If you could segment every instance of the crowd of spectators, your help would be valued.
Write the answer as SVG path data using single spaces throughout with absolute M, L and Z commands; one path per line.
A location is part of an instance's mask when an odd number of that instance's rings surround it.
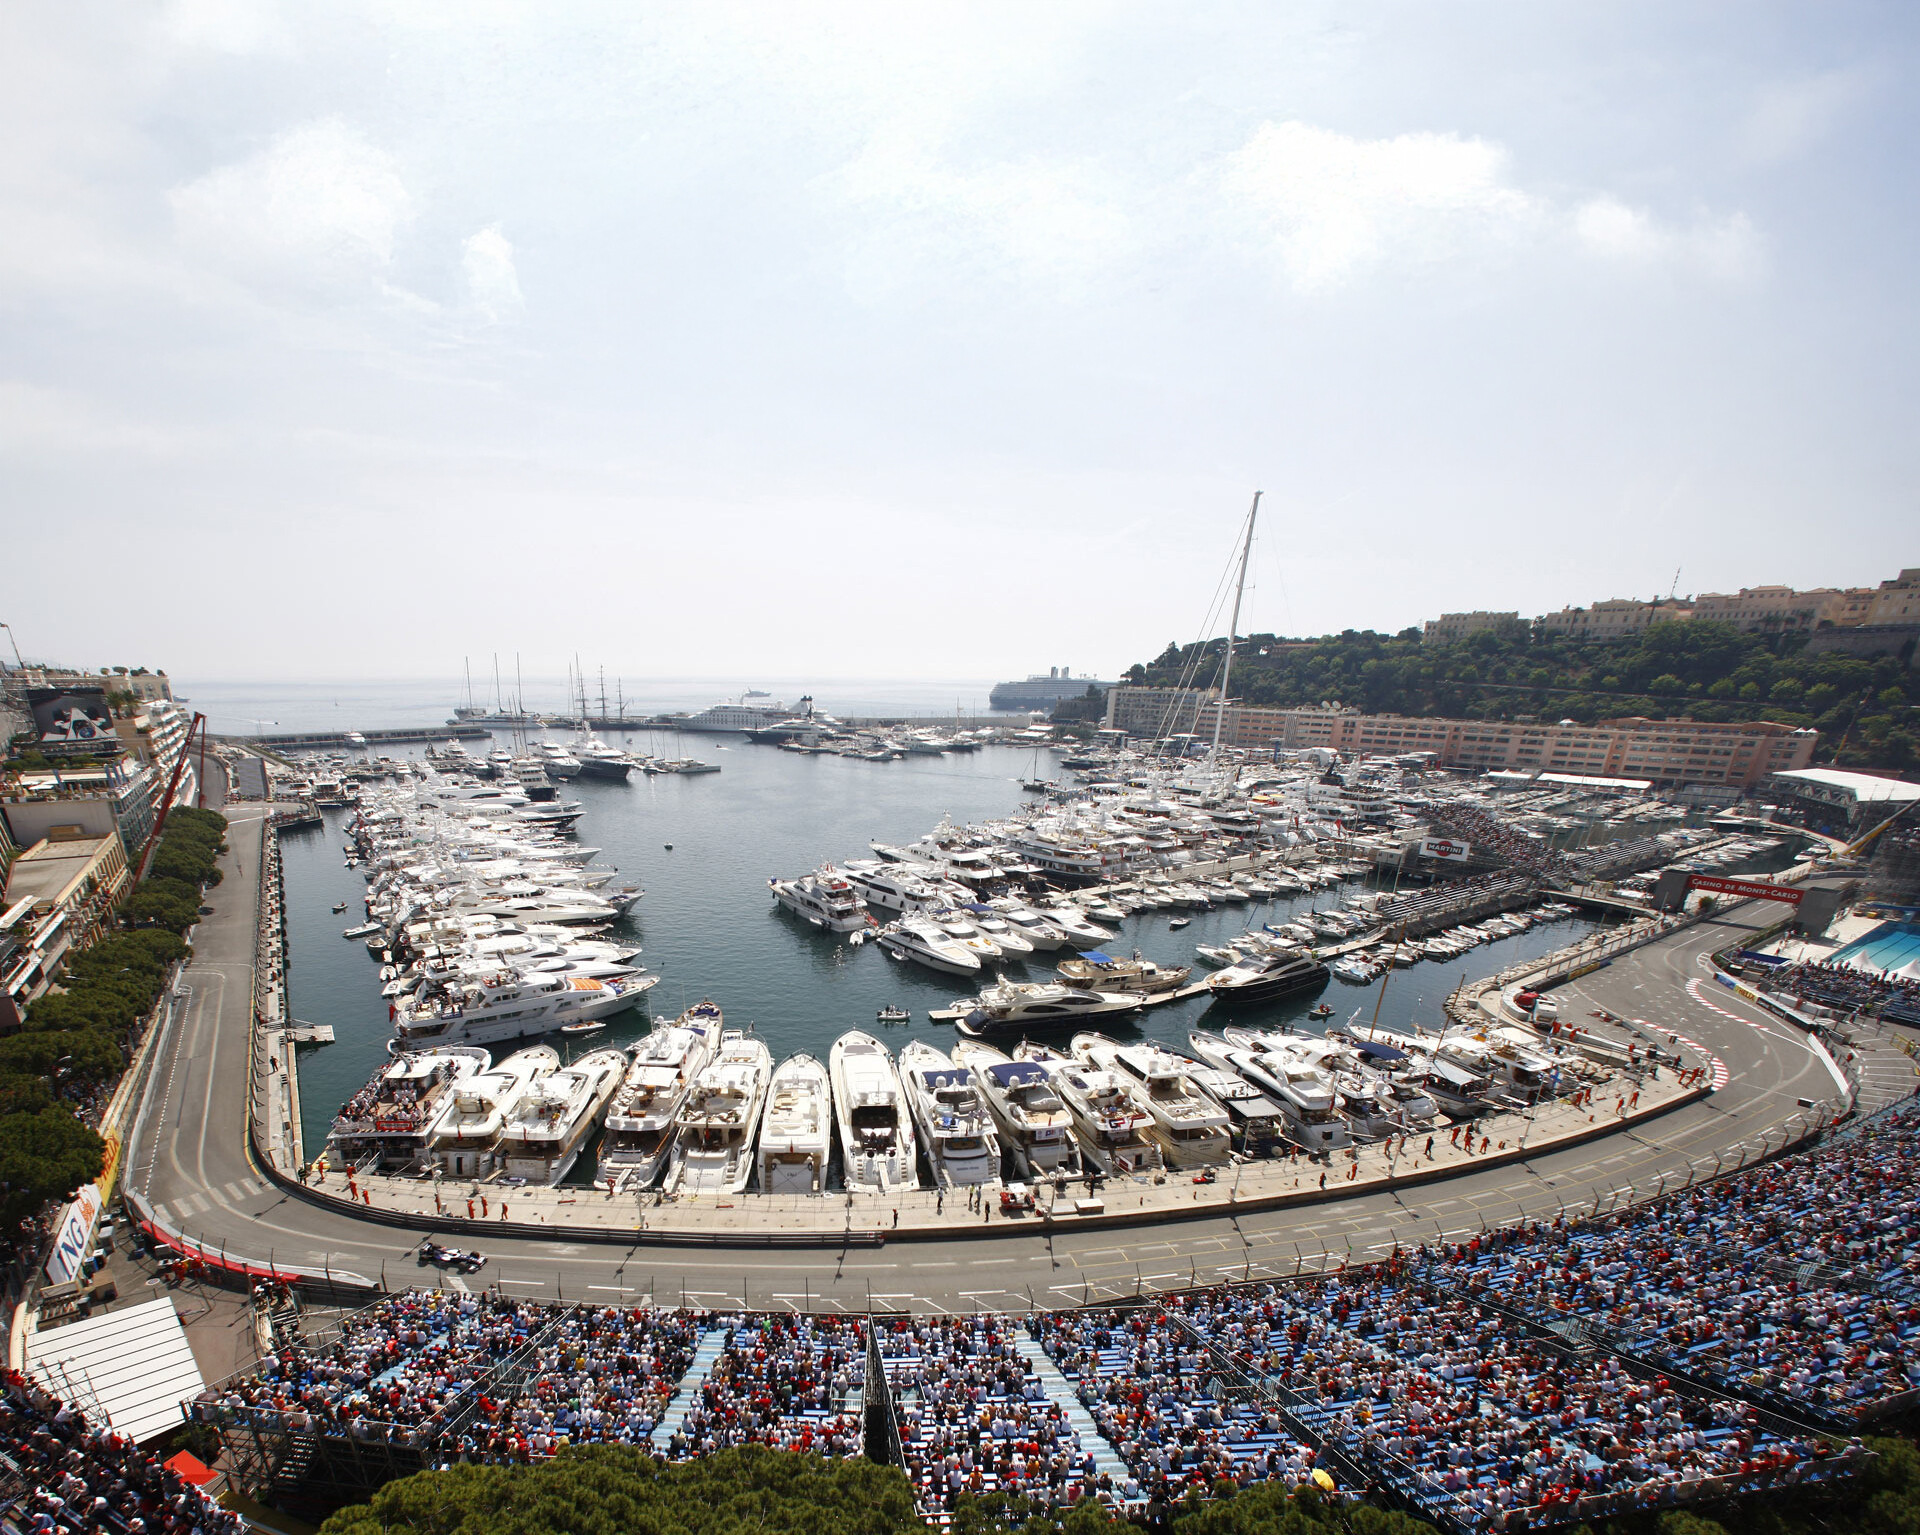
M 1868 1012 L 1899 1022 L 1920 1024 L 1920 982 L 1828 961 L 1807 961 L 1778 967 L 1760 979 L 1769 990 L 1805 1002 L 1811 1002 L 1846 1014 Z
M 1070 1505 L 1084 1496 L 1112 1496 L 1119 1490 L 1103 1484 L 1093 1456 L 1058 1404 L 1050 1401 L 1008 1320 L 989 1313 L 972 1316 L 896 1318 L 875 1323 L 883 1365 L 894 1396 L 905 1468 L 923 1516 L 952 1512 L 963 1495 L 999 1492 L 1049 1506 Z
M 18 1373 L 4 1371 L 5 1391 L 0 1397 L 0 1438 L 13 1471 L 26 1484 L 0 1515 L 29 1535 L 244 1535 L 246 1525 L 166 1467 L 160 1459 L 104 1427 L 95 1426 L 78 1410 L 61 1402 Z
M 729 1335 L 684 1419 L 668 1439 L 670 1459 L 747 1444 L 806 1451 L 837 1457 L 859 1454 L 863 1441 L 861 1416 L 867 1357 L 865 1325 L 857 1316 L 740 1315 L 726 1320 Z

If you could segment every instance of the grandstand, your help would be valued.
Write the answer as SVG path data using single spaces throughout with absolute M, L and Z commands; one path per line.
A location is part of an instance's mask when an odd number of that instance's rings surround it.
M 1057 1506 L 1086 1495 L 1131 1508 L 1258 1481 L 1377 1488 L 1455 1532 L 1542 1527 L 1833 1477 L 1858 1465 L 1863 1427 L 1915 1403 L 1920 1377 L 1920 1100 L 1909 1099 L 1812 1148 L 1611 1216 L 1530 1224 L 1336 1273 L 1171 1294 L 1125 1308 L 953 1317 L 768 1314 L 555 1306 L 490 1294 L 420 1292 L 389 1297 L 204 1394 L 191 1410 L 223 1433 L 233 1474 L 265 1495 L 320 1478 L 346 1493 L 423 1464 L 537 1460 L 579 1442 L 630 1442 L 672 1459 L 748 1443 L 895 1460 L 908 1472 L 923 1516 L 944 1525 L 964 1495 L 1000 1491 Z

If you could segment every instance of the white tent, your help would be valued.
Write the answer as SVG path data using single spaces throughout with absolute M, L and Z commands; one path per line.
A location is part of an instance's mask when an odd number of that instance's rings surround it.
M 96 1419 L 101 1416 L 121 1435 L 139 1442 L 184 1423 L 181 1404 L 197 1395 L 205 1385 L 171 1299 L 157 1299 L 30 1335 L 26 1340 L 26 1370 L 51 1391 Z

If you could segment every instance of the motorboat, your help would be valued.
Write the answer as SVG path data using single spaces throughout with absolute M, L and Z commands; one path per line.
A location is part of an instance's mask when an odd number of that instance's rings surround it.
M 635 1004 L 659 979 L 628 968 L 626 974 L 589 975 L 570 967 L 558 970 L 506 968 L 480 976 L 427 984 L 395 1010 L 395 1033 L 406 1044 L 461 1043 L 487 1045 L 550 1032 L 569 1022 L 604 1018 Z
M 877 1010 L 876 1021 L 884 1025 L 909 1023 L 911 1018 L 910 1010 L 894 1005 L 886 1005 Z
M 1249 1157 L 1269 1154 L 1286 1133 L 1286 1118 L 1280 1106 L 1237 1072 L 1203 1061 L 1191 1062 L 1189 1078 L 1227 1113 L 1232 1142 L 1237 1150 Z
M 928 968 L 948 974 L 975 975 L 982 969 L 981 958 L 977 953 L 953 938 L 934 922 L 918 918 L 905 918 L 881 930 L 877 936 L 882 947 L 897 958 L 912 961 Z
M 1042 1045 L 1028 1042 L 1016 1048 L 1015 1059 L 1044 1065 L 1055 1089 L 1071 1114 L 1087 1163 L 1104 1173 L 1123 1174 L 1141 1171 L 1160 1163 L 1161 1157 L 1151 1138 L 1152 1117 L 1130 1080 L 1110 1070 L 1093 1067 Z
M 810 1054 L 797 1054 L 785 1060 L 773 1074 L 760 1129 L 757 1155 L 759 1188 L 762 1193 L 819 1195 L 825 1191 L 833 1136 L 830 1075 L 826 1067 Z
M 556 779 L 565 779 L 579 776 L 583 769 L 582 759 L 574 755 L 557 742 L 542 741 L 534 744 L 534 751 L 548 777 Z
M 927 915 L 922 921 L 937 927 L 945 933 L 950 941 L 963 947 L 978 958 L 983 966 L 1006 956 L 1008 952 L 982 930 L 965 911 L 947 910 Z
M 769 887 L 777 903 L 817 927 L 834 932 L 851 932 L 867 927 L 869 920 L 864 901 L 851 882 L 826 866 L 819 871 L 791 880 L 769 879 Z
M 447 1176 L 478 1179 L 493 1171 L 493 1155 L 508 1116 L 521 1097 L 542 1078 L 560 1067 L 559 1055 L 549 1046 L 535 1046 L 520 1050 L 488 1070 L 465 1078 L 446 1096 L 425 1137 L 425 1156 L 430 1167 Z
M 881 1042 L 864 1032 L 849 1031 L 834 1042 L 829 1059 L 834 1111 L 841 1139 L 843 1182 L 850 1193 L 896 1192 L 918 1188 L 915 1127 L 894 1060 Z
M 550 1186 L 557 1185 L 571 1169 L 585 1141 L 623 1081 L 627 1064 L 625 1053 L 616 1049 L 599 1049 L 536 1081 L 507 1112 L 495 1159 L 507 1176 Z
M 621 781 L 627 780 L 633 764 L 627 754 L 589 734 L 578 742 L 573 754 L 578 759 L 580 776 Z
M 597 1170 L 598 1181 L 616 1187 L 649 1188 L 665 1167 L 673 1142 L 677 1115 L 696 1077 L 709 1058 L 719 1034 L 717 1012 L 713 1029 L 680 1023 L 659 1025 L 630 1049 L 627 1073 L 608 1110 Z
M 713 1057 L 699 1072 L 680 1109 L 665 1188 L 674 1193 L 736 1194 L 744 1190 L 753 1172 L 752 1150 L 772 1072 L 772 1057 L 764 1041 L 735 1029 L 724 1029 Z
M 1226 1111 L 1201 1091 L 1190 1075 L 1195 1063 L 1150 1041 L 1124 1045 L 1098 1033 L 1082 1033 L 1073 1039 L 1070 1052 L 1086 1065 L 1130 1076 L 1141 1088 L 1154 1123 L 1154 1133 L 1169 1167 L 1178 1170 L 1219 1164 L 1227 1159 L 1231 1148 Z
M 1192 968 L 1183 966 L 1163 967 L 1136 955 L 1130 959 L 1116 959 L 1098 950 L 1084 951 L 1075 959 L 1061 962 L 1055 969 L 1064 984 L 1081 989 L 1111 993 L 1128 992 L 1153 995 L 1178 989 L 1187 982 Z
M 1036 1176 L 1055 1171 L 1078 1172 L 1080 1160 L 1069 1111 L 1052 1085 L 1050 1073 L 1040 1062 L 1014 1061 L 990 1045 L 971 1040 L 957 1040 L 951 1055 L 955 1063 L 971 1071 L 1008 1146 L 1029 1174 Z
M 1325 985 L 1329 974 L 1327 966 L 1302 953 L 1249 959 L 1215 972 L 1206 979 L 1214 1004 L 1230 1007 L 1266 1005 L 1300 993 L 1316 990 Z
M 1047 914 L 1010 898 L 999 898 L 987 904 L 1004 918 L 1009 927 L 1023 936 L 1034 951 L 1053 951 L 1070 946 L 1075 940 L 1066 930 L 1050 920 Z
M 900 1049 L 899 1072 L 937 1189 L 998 1184 L 1000 1177 L 1000 1146 L 992 1115 L 971 1072 L 924 1040 L 912 1040 Z
M 1304 1061 L 1265 1049 L 1259 1043 L 1196 1030 L 1189 1034 L 1189 1044 L 1197 1056 L 1213 1065 L 1239 1073 L 1279 1106 L 1286 1120 L 1288 1137 L 1309 1151 L 1337 1150 L 1351 1144 L 1351 1128 L 1338 1112 L 1335 1090 L 1323 1076 Z
M 976 998 L 956 1000 L 952 1008 L 964 1014 L 957 1025 L 961 1033 L 977 1038 L 992 1033 L 1036 1027 L 1062 1027 L 1090 1017 L 1138 1012 L 1142 1002 L 1140 993 L 1100 992 L 1054 983 L 1023 983 L 1004 982 L 983 989 Z
M 426 1132 L 443 1102 L 459 1083 L 488 1070 L 492 1060 L 487 1050 L 468 1046 L 451 1046 L 431 1050 L 399 1053 L 383 1061 L 362 1089 L 346 1102 L 332 1124 L 326 1143 L 329 1158 L 337 1165 L 358 1166 L 372 1156 L 383 1171 L 409 1168 L 422 1152 Z
M 975 927 L 1004 955 L 1018 958 L 1034 952 L 1035 946 L 1025 933 L 1010 923 L 1000 914 L 983 905 L 974 904 L 966 908 Z
M 940 910 L 952 904 L 953 893 L 923 879 L 910 868 L 896 863 L 856 860 L 841 866 L 841 872 L 869 907 L 894 911 L 909 915 Z
M 1112 940 L 1116 934 L 1092 922 L 1078 907 L 1063 902 L 1039 908 L 1046 920 L 1063 931 L 1072 943 L 1096 948 Z

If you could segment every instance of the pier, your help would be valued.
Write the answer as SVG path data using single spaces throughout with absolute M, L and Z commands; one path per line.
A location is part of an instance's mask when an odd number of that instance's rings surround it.
M 484 727 L 463 723 L 429 728 L 415 727 L 358 731 L 368 747 L 392 744 L 421 744 L 455 739 L 466 740 L 485 740 L 491 733 Z M 269 747 L 285 749 L 357 748 L 359 743 L 349 742 L 346 731 L 319 731 L 315 732 L 286 732 L 248 736 L 242 735 L 215 736 L 216 740 L 239 747 Z

